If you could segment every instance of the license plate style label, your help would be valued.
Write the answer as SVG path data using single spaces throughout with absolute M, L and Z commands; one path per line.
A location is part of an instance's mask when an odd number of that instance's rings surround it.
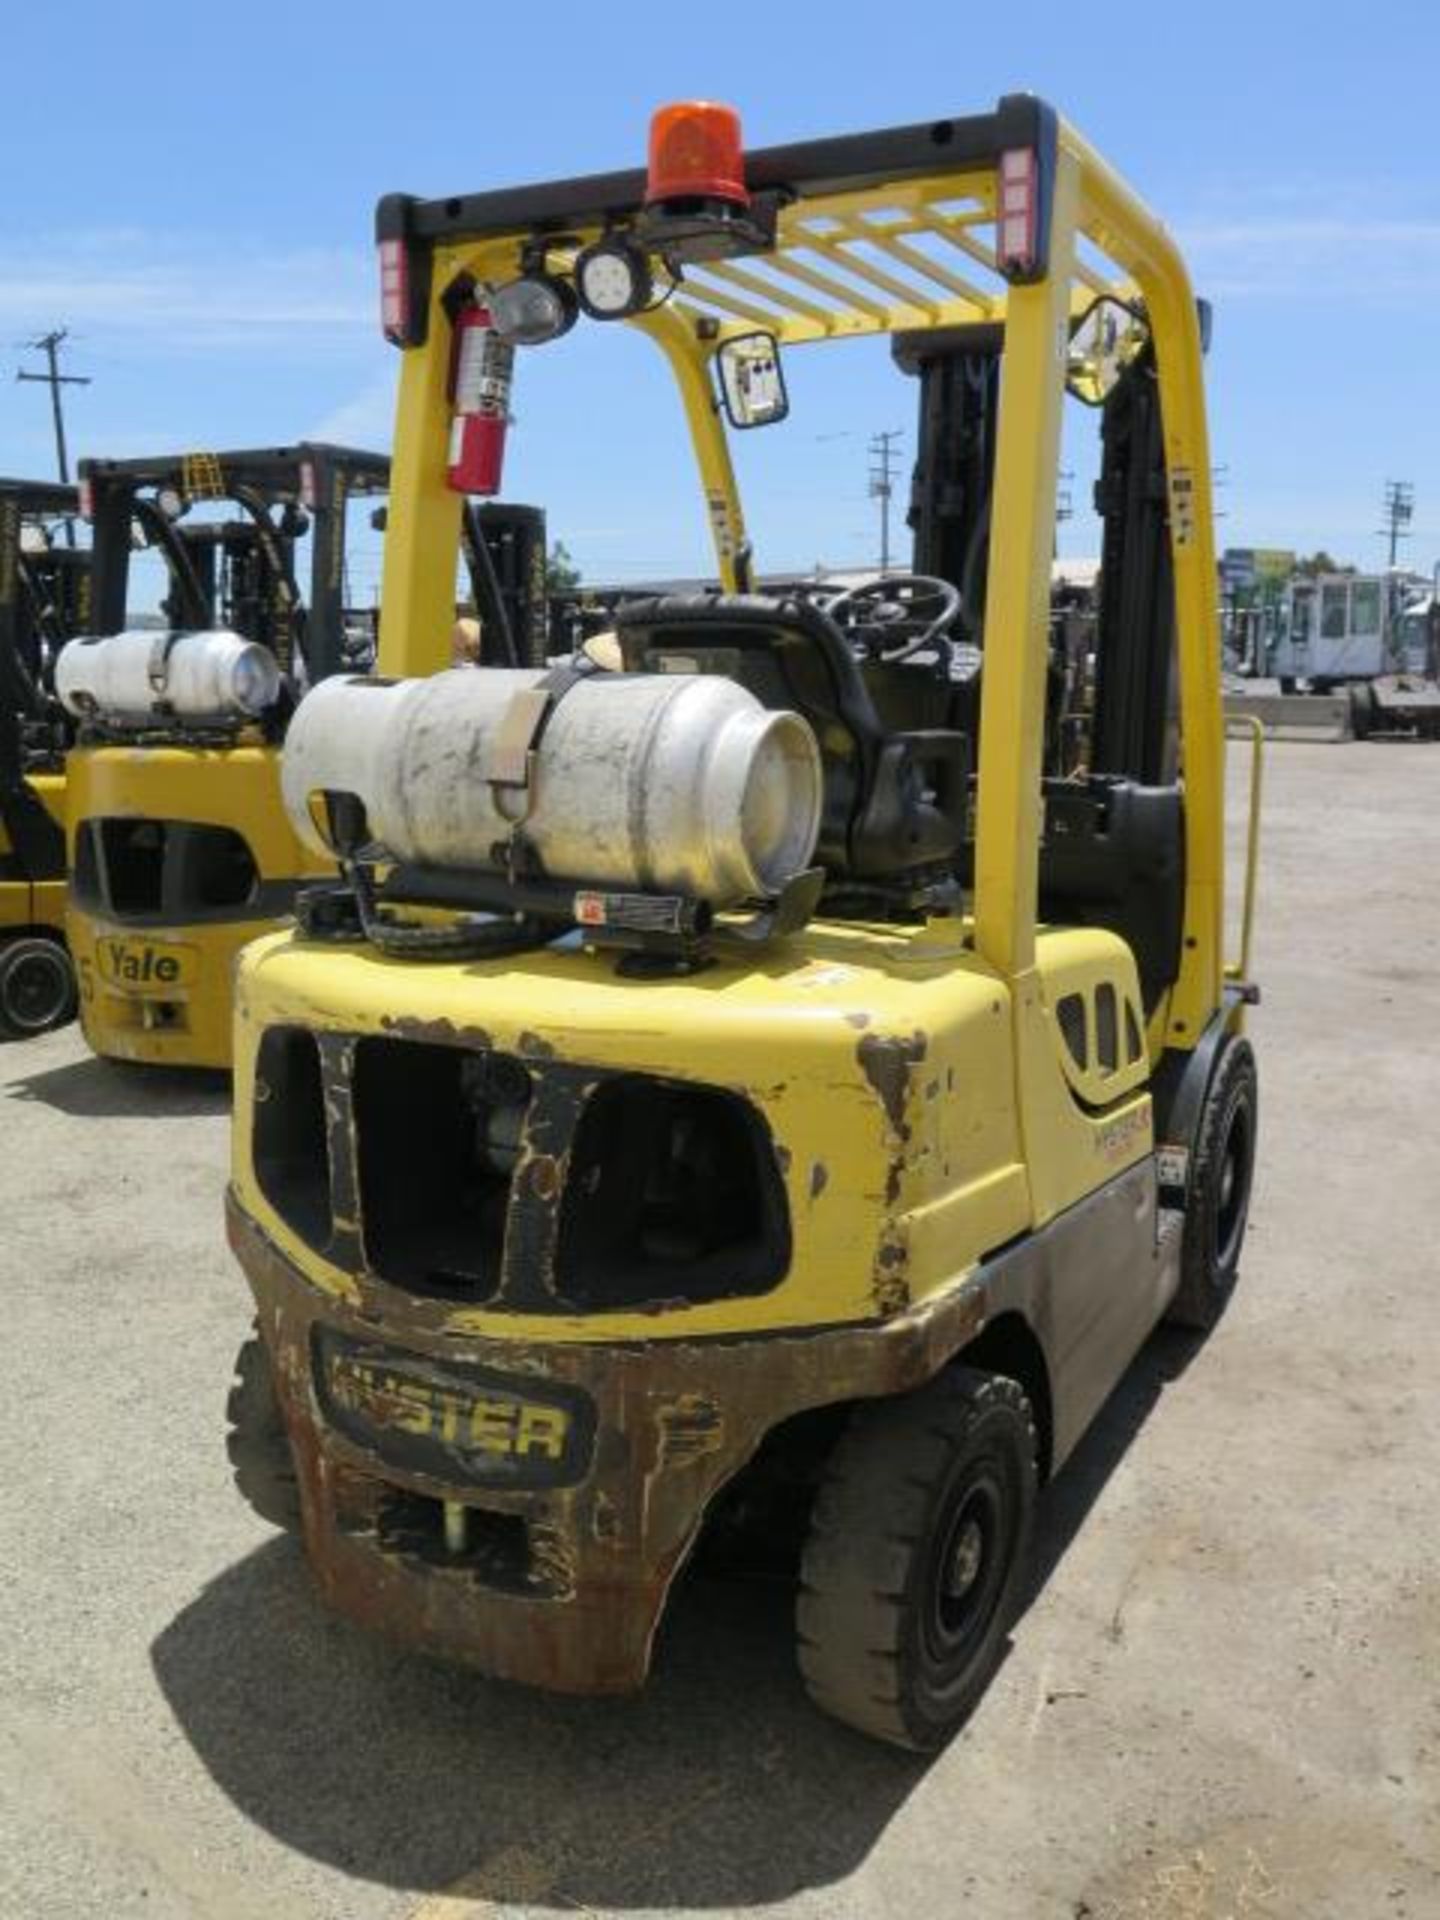
M 96 955 L 101 978 L 109 985 L 132 994 L 164 996 L 177 989 L 193 986 L 199 970 L 199 952 L 191 946 L 132 937 L 104 935 L 97 940 Z
M 487 1370 L 440 1368 L 416 1357 L 362 1344 L 325 1329 L 315 1335 L 315 1378 L 322 1409 L 337 1431 L 398 1467 L 476 1485 L 540 1488 L 573 1484 L 584 1476 L 593 1449 L 594 1405 L 579 1390 L 491 1373 Z

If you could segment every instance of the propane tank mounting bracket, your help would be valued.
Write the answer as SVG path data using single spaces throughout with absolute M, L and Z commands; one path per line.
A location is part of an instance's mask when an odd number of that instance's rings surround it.
M 517 690 L 511 698 L 497 726 L 485 778 L 491 788 L 529 788 L 536 753 L 545 729 L 558 704 L 575 686 L 598 670 L 593 661 L 583 654 L 552 668 L 535 685 Z

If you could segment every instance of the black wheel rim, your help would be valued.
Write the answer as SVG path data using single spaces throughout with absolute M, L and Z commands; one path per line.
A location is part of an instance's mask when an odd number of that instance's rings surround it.
M 926 1651 L 940 1681 L 961 1682 L 993 1621 L 1014 1550 L 1013 1503 L 1007 1499 L 1002 1473 L 994 1461 L 981 1461 L 953 1488 L 933 1535 L 934 1545 L 928 1560 L 923 1628 Z
M 5 985 L 6 1009 L 15 1024 L 28 1031 L 38 1031 L 54 1023 L 63 1011 L 67 999 L 68 983 L 63 963 L 43 953 L 29 953 L 19 958 L 10 969 Z
M 1227 1130 L 1216 1188 L 1216 1265 L 1224 1272 L 1237 1259 L 1247 1214 L 1250 1170 L 1250 1118 L 1248 1106 L 1242 1100 L 1233 1110 Z

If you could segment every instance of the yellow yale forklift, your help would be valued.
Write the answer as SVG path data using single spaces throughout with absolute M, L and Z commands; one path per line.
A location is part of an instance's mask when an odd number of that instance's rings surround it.
M 385 493 L 389 463 L 380 455 L 316 443 L 227 453 L 81 461 L 80 491 L 92 535 L 93 583 L 90 635 L 67 648 L 57 668 L 57 688 L 79 731 L 68 761 L 71 894 L 66 925 L 80 981 L 82 1026 L 92 1050 L 111 1059 L 221 1068 L 230 1064 L 232 960 L 239 947 L 289 914 L 297 880 L 330 867 L 296 838 L 280 801 L 277 748 L 299 691 L 350 663 L 343 589 L 348 501 Z M 136 553 L 148 548 L 163 566 L 166 589 L 158 627 L 126 629 Z M 296 579 L 297 547 L 309 533 L 308 590 Z
M 251 944 L 239 961 L 231 1237 L 259 1309 L 230 1400 L 230 1451 L 242 1492 L 271 1520 L 299 1529 L 328 1602 L 429 1652 L 540 1687 L 602 1693 L 641 1685 L 668 1590 L 707 1525 L 789 1490 L 803 1515 L 795 1628 L 803 1677 L 819 1705 L 877 1738 L 924 1749 L 942 1743 L 978 1698 L 1016 1614 L 1038 1488 L 1057 1472 L 1159 1318 L 1209 1328 L 1237 1279 L 1258 1118 L 1247 961 L 1222 957 L 1223 738 L 1202 352 L 1204 317 L 1167 231 L 1088 145 L 1041 101 L 1017 95 L 984 114 L 743 154 L 733 113 L 705 102 L 661 111 L 647 170 L 379 207 L 384 328 L 402 352 L 378 678 L 334 677 L 303 702 L 285 743 L 284 794 L 296 830 L 341 876 L 300 896 L 297 928 Z M 620 607 L 612 633 L 541 669 L 445 671 L 462 496 L 498 486 L 508 387 L 572 327 L 627 323 L 652 337 L 678 384 L 718 556 L 720 591 Z M 827 603 L 757 595 L 726 432 L 780 421 L 791 349 L 883 335 L 919 400 L 914 571 L 881 576 Z M 1046 771 L 1058 435 L 1067 390 L 1098 410 L 1104 550 L 1092 736 L 1082 765 Z
M 67 1022 L 76 1010 L 75 978 L 65 938 L 65 715 L 54 697 L 53 666 L 63 644 L 86 627 L 90 553 L 61 535 L 63 525 L 72 536 L 78 495 L 66 484 L 0 478 L 0 1038 L 25 1038 Z

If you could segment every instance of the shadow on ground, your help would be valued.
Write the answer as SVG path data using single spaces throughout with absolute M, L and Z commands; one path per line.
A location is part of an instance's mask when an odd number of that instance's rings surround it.
M 204 1069 L 138 1065 L 89 1057 L 11 1081 L 7 1096 L 13 1100 L 39 1102 L 69 1116 L 105 1118 L 124 1117 L 184 1118 L 227 1111 L 231 1097 L 231 1078 L 229 1073 Z
M 842 1880 L 859 1866 L 923 1775 L 927 1762 L 868 1742 L 825 1719 L 808 1704 L 794 1668 L 788 1588 L 693 1577 L 676 1589 L 650 1686 L 640 1697 L 616 1702 L 568 1700 L 498 1685 L 415 1658 L 323 1612 L 313 1596 L 298 1544 L 277 1539 L 221 1574 L 155 1641 L 151 1655 L 164 1695 L 207 1769 L 238 1808 L 285 1844 L 354 1877 L 419 1891 L 463 1885 L 475 1897 L 576 1909 L 757 1907 Z M 1195 1342 L 1163 1331 L 1146 1346 L 1043 1503 L 1028 1605 L 1042 1592 L 1094 1501 L 1163 1391 L 1195 1352 Z

